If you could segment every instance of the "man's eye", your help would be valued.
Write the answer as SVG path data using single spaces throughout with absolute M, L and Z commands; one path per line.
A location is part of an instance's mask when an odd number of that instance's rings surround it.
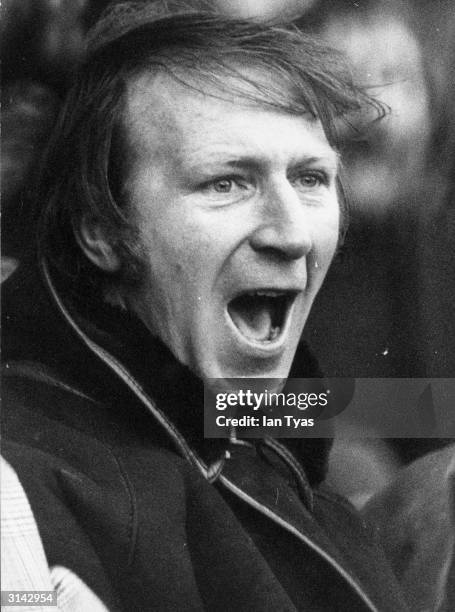
M 327 183 L 327 178 L 322 173 L 316 172 L 310 172 L 299 175 L 290 182 L 294 183 L 298 187 L 309 188 L 313 188 L 328 184 Z
M 230 193 L 234 186 L 234 180 L 231 178 L 222 178 L 224 179 L 219 179 L 213 182 L 213 189 L 218 193 Z
M 214 192 L 218 194 L 234 194 L 240 191 L 244 191 L 248 189 L 248 184 L 245 178 L 232 176 L 232 177 L 226 176 L 228 177 L 223 177 L 212 180 L 203 185 L 203 189 L 209 192 Z

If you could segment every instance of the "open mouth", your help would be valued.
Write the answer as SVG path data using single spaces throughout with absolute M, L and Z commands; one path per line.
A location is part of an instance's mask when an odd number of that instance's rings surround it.
M 249 340 L 262 343 L 273 342 L 280 337 L 285 327 L 291 307 L 296 297 L 296 292 L 272 290 L 257 290 L 240 294 L 229 302 L 227 309 L 232 321 L 242 335 Z

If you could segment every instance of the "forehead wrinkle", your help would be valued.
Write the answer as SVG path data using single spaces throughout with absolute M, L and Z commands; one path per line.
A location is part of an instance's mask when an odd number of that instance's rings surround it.
M 204 124 L 208 127 L 207 131 L 194 130 L 194 137 L 189 137 L 182 143 L 184 163 L 189 166 L 203 164 L 215 165 L 220 164 L 235 167 L 243 167 L 272 166 L 282 164 L 289 166 L 296 166 L 317 163 L 325 164 L 337 171 L 339 164 L 339 154 L 327 141 L 317 142 L 318 133 L 315 133 L 316 139 L 311 141 L 311 153 L 307 149 L 307 140 L 299 139 L 298 125 L 296 125 L 296 136 L 282 142 L 280 141 L 281 129 L 276 140 L 268 134 L 264 139 L 251 140 L 248 130 L 248 117 L 245 118 L 246 130 L 241 126 L 230 126 L 228 117 L 227 123 L 221 124 L 219 116 L 215 117 L 212 122 L 203 111 Z M 267 125 L 267 116 L 264 114 L 264 125 Z M 216 130 L 210 129 L 211 124 L 215 126 Z M 282 117 L 291 117 L 283 113 Z M 266 113 L 263 108 L 258 111 Z M 309 120 L 305 118 L 305 123 Z
M 260 106 L 245 105 L 244 124 L 229 124 L 229 106 L 233 105 L 238 110 L 244 106 L 233 101 L 216 99 L 208 93 L 188 89 L 165 73 L 157 74 L 145 73 L 137 77 L 128 87 L 127 108 L 125 121 L 134 160 L 141 155 L 153 162 L 164 162 L 175 169 L 211 164 L 229 164 L 233 166 L 250 165 L 272 166 L 274 162 L 294 166 L 319 160 L 338 167 L 338 154 L 328 142 L 311 143 L 312 148 L 316 143 L 319 150 L 309 155 L 305 148 L 305 142 L 299 142 L 298 130 L 296 125 L 296 136 L 282 143 L 278 137 L 275 142 L 282 144 L 282 151 L 277 151 L 276 146 L 268 147 L 267 140 L 274 144 L 269 134 L 263 139 L 251 140 L 248 131 L 249 113 L 263 114 L 267 126 L 267 113 L 278 113 Z M 283 112 L 282 116 L 314 126 L 316 136 L 324 131 L 319 121 L 307 116 L 297 117 Z M 273 150 L 273 159 L 266 153 Z M 212 105 L 203 104 L 209 98 Z

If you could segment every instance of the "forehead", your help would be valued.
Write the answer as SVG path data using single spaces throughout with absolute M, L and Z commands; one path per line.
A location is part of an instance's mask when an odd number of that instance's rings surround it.
M 135 156 L 150 155 L 161 157 L 168 155 L 186 160 L 217 156 L 255 155 L 270 148 L 270 154 L 278 158 L 308 156 L 330 158 L 336 164 L 336 154 L 327 141 L 321 124 L 309 114 L 296 115 L 256 102 L 252 98 L 257 92 L 254 85 L 246 81 L 231 77 L 232 89 L 227 77 L 222 92 L 209 84 L 194 86 L 181 83 L 165 73 L 156 74 L 144 73 L 129 83 L 126 110 L 124 121 L 129 141 L 133 148 Z M 255 75 L 255 80 L 264 79 L 264 74 Z M 245 95 L 238 95 L 239 89 Z

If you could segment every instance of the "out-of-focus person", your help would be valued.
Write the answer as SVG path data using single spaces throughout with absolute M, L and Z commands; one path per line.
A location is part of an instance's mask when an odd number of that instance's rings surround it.
M 57 2 L 50 0 L 4 0 L 2 8 L 1 40 L 2 64 L 2 163 L 1 172 L 2 194 L 2 279 L 7 277 L 23 257 L 33 239 L 36 228 L 36 219 L 30 203 L 29 192 L 39 170 L 40 160 L 60 105 L 60 97 L 67 89 L 74 67 L 83 55 L 84 12 L 88 0 L 61 0 Z
M 59 104 L 58 98 L 51 88 L 36 81 L 22 79 L 6 84 L 2 93 L 3 102 L 2 121 L 2 160 L 1 171 L 2 193 L 2 252 L 6 258 L 3 263 L 7 267 L 8 261 L 20 259 L 32 239 L 35 228 L 32 217 L 33 213 L 30 207 L 28 193 L 30 187 L 36 177 L 41 154 L 55 120 Z M 3 273 L 6 277 L 9 271 L 5 269 Z
M 415 208 L 415 189 L 421 175 L 430 129 L 429 103 L 421 47 L 412 27 L 405 8 L 401 3 L 368 0 L 358 4 L 362 7 L 344 14 L 343 10 L 331 17 L 323 27 L 322 36 L 335 47 L 345 52 L 354 67 L 356 78 L 390 108 L 390 112 L 384 121 L 373 123 L 366 136 L 359 142 L 352 140 L 348 145 L 346 164 L 350 179 L 352 204 L 370 216 L 383 216 L 391 208 L 406 207 L 411 215 Z

